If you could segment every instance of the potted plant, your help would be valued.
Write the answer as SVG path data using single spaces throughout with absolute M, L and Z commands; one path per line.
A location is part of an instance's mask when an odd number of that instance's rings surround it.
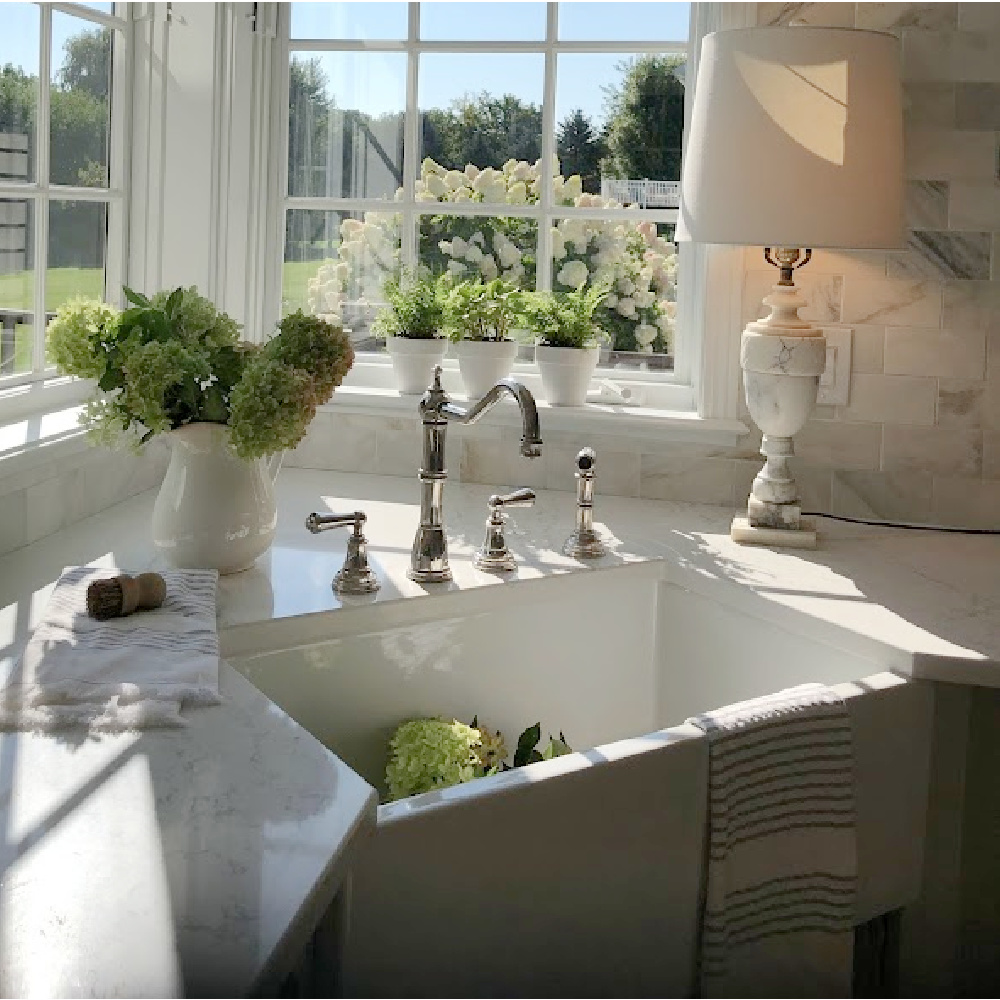
M 598 362 L 600 347 L 594 314 L 609 290 L 604 283 L 585 288 L 581 287 L 568 292 L 533 293 L 526 296 L 523 309 L 528 326 L 536 335 L 535 357 L 547 401 L 554 406 L 579 406 L 584 404 L 589 383 Z
M 518 343 L 508 336 L 521 310 L 522 294 L 514 284 L 503 279 L 497 278 L 487 282 L 476 280 L 462 280 L 450 288 L 445 299 L 446 328 L 459 362 L 460 372 L 468 397 L 473 400 L 482 397 L 495 383 L 509 374 L 517 353 Z
M 152 513 L 154 542 L 176 566 L 213 568 L 224 574 L 248 568 L 270 545 L 277 525 L 272 479 L 264 460 L 300 442 L 319 405 L 328 399 L 353 364 L 353 350 L 344 331 L 317 317 L 294 313 L 281 320 L 277 334 L 263 346 L 241 342 L 238 324 L 191 287 L 146 296 L 125 289 L 131 307 L 122 312 L 104 303 L 77 299 L 60 308 L 48 328 L 48 342 L 56 365 L 65 373 L 95 379 L 97 388 L 82 417 L 93 439 L 108 446 L 128 442 L 138 447 L 161 432 L 172 442 L 171 460 Z
M 393 279 L 386 281 L 382 290 L 387 303 L 377 314 L 372 330 L 386 336 L 386 346 L 391 358 L 399 393 L 408 395 L 421 394 L 430 386 L 434 367 L 442 361 L 447 347 L 447 341 L 438 337 L 444 325 L 444 292 L 442 279 L 422 276 L 411 276 L 403 282 Z

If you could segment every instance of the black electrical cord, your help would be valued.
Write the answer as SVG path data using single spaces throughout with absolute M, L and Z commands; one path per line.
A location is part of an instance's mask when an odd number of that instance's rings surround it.
M 802 516 L 827 518 L 852 523 L 871 526 L 958 533 L 974 535 L 1000 535 L 1000 528 L 973 528 L 906 522 L 896 522 L 883 520 L 858 518 L 844 515 L 837 515 L 816 511 L 818 512 L 803 512 Z

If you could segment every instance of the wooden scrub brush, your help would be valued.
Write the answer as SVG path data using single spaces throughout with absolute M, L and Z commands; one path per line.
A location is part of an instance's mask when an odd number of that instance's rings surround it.
M 147 572 L 136 575 L 121 574 L 113 578 L 93 581 L 88 587 L 86 597 L 88 613 L 97 620 L 103 620 L 130 615 L 137 610 L 151 610 L 162 606 L 166 596 L 166 583 L 159 573 Z

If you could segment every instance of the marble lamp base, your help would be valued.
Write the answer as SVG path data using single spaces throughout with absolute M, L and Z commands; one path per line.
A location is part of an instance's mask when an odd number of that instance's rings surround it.
M 776 547 L 815 549 L 817 544 L 817 535 L 812 521 L 807 519 L 799 521 L 799 526 L 793 529 L 785 528 L 759 527 L 752 525 L 746 516 L 736 515 L 732 522 L 730 531 L 731 539 L 742 544 L 755 544 Z
M 789 464 L 794 454 L 793 436 L 803 427 L 815 405 L 819 380 L 826 362 L 826 342 L 820 332 L 797 317 L 797 307 L 803 303 L 793 286 L 777 285 L 765 301 L 774 310 L 766 320 L 749 323 L 741 339 L 741 362 L 748 411 L 763 433 L 760 451 L 766 461 L 754 480 L 745 517 L 737 517 L 732 523 L 731 536 L 736 542 L 802 548 L 816 548 L 815 527 L 802 520 L 799 493 Z

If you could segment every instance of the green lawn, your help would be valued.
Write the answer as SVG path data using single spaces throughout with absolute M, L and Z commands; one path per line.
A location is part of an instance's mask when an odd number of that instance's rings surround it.
M 79 295 L 96 298 L 103 298 L 104 282 L 103 268 L 61 268 L 48 270 L 46 277 L 46 310 L 52 311 L 72 297 Z M 14 308 L 33 309 L 34 287 L 33 272 L 25 271 L 20 273 L 0 275 L 0 308 Z
M 283 264 L 282 283 L 282 297 L 284 304 L 284 311 L 293 311 L 300 308 L 308 312 L 308 281 L 315 276 L 323 261 L 287 262 Z
M 68 300 L 78 295 L 95 298 L 103 297 L 104 275 L 102 268 L 60 268 L 48 270 L 46 278 L 46 311 L 53 311 Z M 22 309 L 30 312 L 34 306 L 34 275 L 30 270 L 17 273 L 0 275 L 0 309 Z M 30 371 L 32 360 L 32 326 L 18 322 L 15 327 L 15 349 L 14 372 Z

